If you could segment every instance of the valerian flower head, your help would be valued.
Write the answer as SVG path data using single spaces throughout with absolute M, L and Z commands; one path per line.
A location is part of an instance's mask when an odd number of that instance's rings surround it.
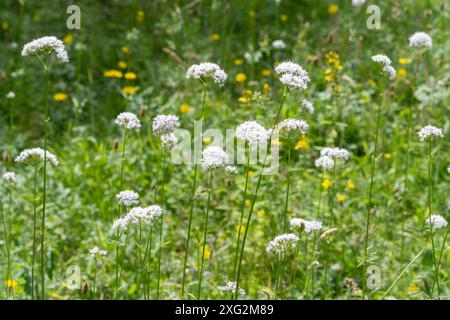
M 141 124 L 139 120 L 136 115 L 136 114 L 129 112 L 123 112 L 118 115 L 114 123 L 119 126 L 125 128 L 129 130 L 132 130 L 139 131 L 141 127 Z
M 16 174 L 13 172 L 5 172 L 3 175 L 3 179 L 6 181 L 10 184 L 14 184 L 16 180 Z
M 101 250 L 97 247 L 95 247 L 89 250 L 89 251 L 92 258 L 97 259 L 100 257 L 105 256 L 107 255 L 107 251 L 103 250 Z
M 432 48 L 432 39 L 427 33 L 423 32 L 417 32 L 410 36 L 409 39 L 409 44 L 411 47 L 420 48 Z
M 226 290 L 231 293 L 235 293 L 237 288 L 237 286 L 236 282 L 234 282 L 229 281 L 226 285 Z M 243 296 L 247 295 L 246 294 L 245 290 L 243 289 L 238 289 L 238 295 Z
M 22 151 L 15 159 L 16 162 L 21 163 L 28 164 L 34 167 L 41 165 L 42 161 L 46 158 L 52 165 L 57 166 L 59 163 L 55 155 L 48 151 L 46 153 L 43 149 L 39 148 L 33 148 L 31 149 L 27 149 Z
M 352 0 L 352 6 L 356 8 L 360 8 L 365 2 L 365 0 Z
M 372 61 L 375 62 L 384 66 L 389 65 L 391 65 L 391 59 L 385 55 L 379 54 L 378 55 L 372 56 Z
M 315 166 L 324 170 L 326 170 L 328 171 L 333 169 L 334 165 L 334 160 L 330 157 L 326 155 L 324 155 L 315 160 Z
M 139 199 L 138 201 L 139 195 L 139 194 L 131 190 L 125 190 L 123 191 L 122 191 L 116 195 L 116 198 L 119 204 L 124 206 L 127 207 L 139 204 Z
M 236 137 L 249 143 L 250 144 L 260 144 L 264 143 L 268 140 L 270 136 L 270 132 L 257 122 L 255 121 L 248 121 L 239 125 L 236 129 Z
M 284 41 L 279 39 L 280 40 L 276 40 L 272 42 L 272 45 L 274 49 L 285 49 L 287 47 Z
M 209 62 L 204 62 L 206 63 L 195 64 L 189 67 L 186 73 L 186 79 L 198 79 L 205 80 L 208 78 L 212 78 L 214 82 L 218 84 L 218 85 L 222 87 L 227 78 L 227 75 L 217 64 Z
M 430 125 L 427 125 L 418 132 L 419 137 L 421 141 L 428 140 L 426 139 L 442 138 L 444 137 L 443 132 L 444 131 L 440 128 L 435 127 Z
M 62 41 L 53 36 L 46 36 L 41 38 L 33 40 L 25 45 L 22 50 L 22 56 L 29 56 L 35 54 L 43 53 L 48 55 L 54 52 L 56 53 L 56 58 L 61 62 L 65 63 L 69 61 L 68 55 L 66 50 Z
M 309 126 L 306 122 L 302 120 L 292 119 L 287 119 L 278 124 L 277 128 L 278 132 L 282 135 L 284 135 L 288 134 L 292 132 L 298 132 L 303 135 L 304 135 L 308 132 Z
M 327 156 L 333 159 L 339 159 L 348 160 L 349 156 L 349 152 L 346 149 L 342 148 L 334 148 L 326 147 L 322 149 L 320 155 L 323 156 Z
M 313 103 L 306 99 L 303 99 L 301 103 L 302 108 L 306 110 L 311 114 L 314 113 L 314 107 Z
M 174 133 L 167 133 L 169 134 L 165 134 L 161 135 L 161 141 L 164 147 L 168 149 L 172 148 L 174 146 L 178 143 L 178 140 Z
M 271 240 L 266 248 L 266 253 L 274 256 L 281 259 L 289 255 L 294 250 L 299 239 L 295 234 L 290 233 L 288 234 L 283 234 L 278 236 Z
M 153 134 L 156 136 L 161 135 L 165 135 L 171 133 L 176 129 L 180 127 L 180 124 L 178 116 L 174 115 L 158 115 L 153 119 L 152 126 Z
M 228 158 L 226 154 L 220 147 L 214 146 L 210 146 L 205 149 L 202 154 L 202 165 L 204 169 L 216 169 L 220 167 L 224 167 L 226 164 L 228 160 Z
M 299 218 L 294 218 L 290 220 L 290 226 L 292 230 L 296 232 L 300 232 L 304 231 L 305 233 L 309 233 L 313 231 L 319 231 L 322 227 L 322 222 L 313 220 L 311 221 L 306 220 Z
M 237 173 L 238 172 L 236 167 L 234 166 L 226 166 L 225 168 L 225 172 L 226 172 L 232 175 L 236 175 Z
M 431 217 L 429 217 L 425 220 L 425 224 L 428 228 L 430 225 L 430 221 L 433 229 L 439 229 L 447 227 L 448 224 L 446 220 L 443 216 L 439 215 L 431 215 Z
M 310 79 L 307 72 L 299 65 L 290 61 L 286 61 L 281 63 L 275 67 L 275 71 L 280 77 L 280 82 L 292 89 L 301 90 L 305 90 L 308 86 Z

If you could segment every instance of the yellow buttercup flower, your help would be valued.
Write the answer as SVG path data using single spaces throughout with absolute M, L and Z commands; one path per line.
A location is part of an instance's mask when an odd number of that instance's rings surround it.
M 347 188 L 350 189 L 355 189 L 356 187 L 352 181 L 350 180 L 348 180 L 347 183 Z
M 141 10 L 138 10 L 136 14 L 136 20 L 139 22 L 143 22 L 145 17 L 145 12 Z
M 204 259 L 209 260 L 211 257 L 211 251 L 208 245 L 205 245 L 204 249 L 204 253 L 203 255 Z M 203 247 L 201 247 L 201 250 L 203 250 Z
M 384 158 L 387 159 L 391 159 L 392 157 L 391 153 L 384 153 Z
M 243 234 L 245 231 L 246 227 L 244 225 L 238 226 L 240 225 L 236 226 L 236 228 L 235 228 L 237 232 L 240 232 L 238 233 Z
M 122 93 L 129 95 L 131 95 L 137 92 L 138 88 L 139 87 L 131 86 L 126 86 L 122 88 Z
M 123 46 L 122 48 L 121 46 L 121 51 L 122 53 L 127 55 L 128 54 L 130 53 L 129 48 L 127 46 Z
M 209 145 L 212 141 L 211 137 L 207 136 L 203 138 L 203 142 L 205 145 Z
M 328 9 L 328 13 L 332 15 L 336 14 L 339 10 L 339 6 L 335 4 L 330 4 L 332 5 L 329 5 Z
M 246 75 L 243 73 L 238 73 L 235 78 L 236 81 L 240 83 L 241 83 L 245 82 L 246 78 Z
M 59 93 L 55 93 L 53 97 L 54 100 L 59 102 L 64 101 L 68 99 L 68 95 L 67 94 L 62 92 L 57 92 Z
M 403 68 L 399 68 L 397 71 L 397 75 L 399 78 L 406 77 L 407 73 L 407 71 Z
M 126 69 L 127 67 L 127 63 L 123 61 L 119 61 L 118 63 L 118 67 L 121 69 Z
M 322 185 L 324 189 L 328 189 L 332 184 L 331 180 L 327 179 L 324 179 L 323 183 L 322 184 Z
M 295 146 L 295 150 L 299 150 L 304 149 L 306 150 L 309 149 L 309 145 L 308 138 L 306 136 L 302 136 L 298 141 Z
M 254 172 L 250 170 L 249 171 L 248 173 L 249 177 L 253 177 L 254 176 Z
M 266 82 L 263 86 L 263 88 L 264 92 L 268 92 L 270 88 L 270 85 L 267 83 Z
M 248 206 L 252 205 L 251 204 L 251 200 L 250 199 L 246 199 L 245 201 L 245 205 Z
M 190 108 L 188 104 L 187 103 L 183 103 L 180 107 L 180 112 L 184 113 L 188 113 L 190 110 Z
M 124 77 L 128 80 L 135 80 L 137 77 L 136 73 L 132 72 L 129 72 L 125 73 Z
M 9 288 L 15 288 L 17 285 L 18 284 L 17 281 L 16 281 L 12 279 L 7 279 L 5 282 L 6 286 Z
M 1 24 L 1 28 L 5 31 L 8 30 L 10 26 L 8 22 L 4 21 L 6 22 L 2 22 Z
M 243 59 L 237 58 L 234 60 L 234 64 L 237 66 L 239 66 L 243 64 Z
M 409 64 L 411 63 L 411 59 L 409 58 L 400 58 L 399 61 L 400 64 L 404 65 Z
M 249 101 L 248 100 L 246 97 L 240 96 L 242 97 L 239 97 L 238 101 L 244 104 L 245 104 Z
M 287 22 L 288 18 L 288 16 L 284 14 L 280 15 L 280 20 L 283 22 Z
M 69 44 L 73 42 L 74 38 L 73 34 L 69 33 L 65 36 L 64 35 L 63 41 L 65 44 Z
M 262 208 L 260 211 L 259 209 L 256 213 L 258 217 L 263 218 L 265 216 L 265 212 Z
M 269 77 L 271 75 L 271 71 L 268 69 L 263 69 L 261 73 L 262 76 L 265 77 Z
M 346 196 L 341 194 L 337 194 L 336 197 L 339 202 L 342 203 L 345 201 L 346 197 Z
M 118 70 L 111 69 L 113 70 L 108 70 L 104 72 L 104 76 L 108 78 L 122 78 L 123 76 L 123 75 L 122 71 Z
M 220 35 L 218 34 L 213 34 L 211 37 L 211 38 L 213 41 L 217 41 L 220 40 Z
M 249 17 L 254 18 L 256 15 L 255 11 L 251 10 L 248 12 Z
M 409 294 L 411 294 L 415 293 L 419 291 L 419 287 L 414 283 L 413 284 L 409 286 L 408 291 Z

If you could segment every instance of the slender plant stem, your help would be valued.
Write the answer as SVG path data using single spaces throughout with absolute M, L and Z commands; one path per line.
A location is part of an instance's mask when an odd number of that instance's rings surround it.
M 364 242 L 364 259 L 362 267 L 363 269 L 363 280 L 362 278 L 363 288 L 362 292 L 363 294 L 363 299 L 365 298 L 367 287 L 366 271 L 368 258 L 368 253 L 369 231 L 370 222 L 372 207 L 372 200 L 375 170 L 376 168 L 376 161 L 378 150 L 378 143 L 380 122 L 381 116 L 381 112 L 384 100 L 384 95 L 385 94 L 381 93 L 381 100 L 378 106 L 376 126 L 376 130 L 374 146 L 374 150 L 372 154 L 371 165 L 371 173 L 369 189 L 368 201 L 366 219 L 366 224 Z
M 248 184 L 249 178 L 249 163 L 250 159 L 249 155 L 247 155 L 246 168 L 246 176 L 245 185 L 242 202 L 240 219 L 238 232 L 236 245 L 235 254 L 233 273 L 233 278 L 237 277 L 236 276 L 236 272 L 238 257 L 239 249 L 241 234 L 242 225 L 245 209 L 245 202 L 247 195 Z
M 32 249 L 31 270 L 31 287 L 32 300 L 34 300 L 35 286 L 35 266 L 36 250 L 37 242 L 36 238 L 37 220 L 37 168 L 34 168 L 34 179 L 33 200 L 33 238 Z
M 93 283 L 93 294 L 95 300 L 96 297 L 96 286 L 97 272 L 97 268 L 98 260 L 99 259 L 95 258 L 94 270 Z
M 448 235 L 450 230 L 450 225 L 448 228 L 447 226 L 447 231 L 444 237 L 441 248 L 439 252 L 439 257 L 437 261 L 437 266 L 439 267 L 441 262 L 442 256 L 445 246 Z M 435 273 L 435 279 L 433 283 L 433 287 L 435 282 L 438 282 L 438 273 Z M 434 286 L 433 289 L 434 291 Z
M 9 289 L 14 287 L 11 283 L 13 281 L 11 273 L 11 265 L 10 244 L 10 235 L 8 235 L 8 232 L 6 223 L 4 215 L 3 202 L 0 200 L 1 217 L 4 236 L 4 240 L 7 257 L 7 274 L 6 287 L 7 285 L 6 292 L 6 296 L 9 297 Z
M 158 271 L 157 290 L 156 299 L 159 300 L 160 294 L 161 269 L 161 256 L 162 252 L 163 234 L 163 215 L 161 215 L 160 218 L 159 242 L 158 257 Z M 162 176 L 161 183 L 162 181 L 161 192 L 161 204 L 164 209 L 165 199 L 165 171 L 166 153 L 164 148 L 163 146 L 162 157 Z
M 116 250 L 115 269 L 115 283 L 114 296 L 117 298 L 118 293 L 120 289 L 119 288 L 120 284 L 119 283 L 119 259 L 120 255 L 119 254 L 119 250 L 121 234 L 119 227 L 116 232 Z
M 207 204 L 205 221 L 203 239 L 203 246 L 199 274 L 198 286 L 197 295 L 197 299 L 199 300 L 201 296 L 201 288 L 202 284 L 203 272 L 205 256 L 206 243 L 208 224 L 209 215 L 210 207 L 211 200 L 212 188 L 213 170 L 210 170 L 209 180 L 208 187 L 208 197 Z
M 123 144 L 121 162 L 120 181 L 119 191 L 121 191 L 123 186 L 123 178 L 124 168 L 126 160 L 125 153 L 126 149 L 127 135 L 128 130 L 125 128 Z M 119 209 L 119 218 L 120 216 L 120 207 Z
M 242 264 L 244 250 L 250 224 L 254 208 L 261 182 L 262 178 L 263 172 L 267 158 L 268 153 L 266 153 L 263 163 L 261 167 L 261 172 L 259 175 L 256 187 L 251 204 L 249 214 L 246 225 L 243 238 L 240 252 L 238 268 L 237 267 L 236 284 L 235 299 L 237 299 L 238 295 L 240 280 L 240 275 Z M 284 87 L 283 93 L 276 117 L 276 118 L 272 126 L 272 132 L 275 128 L 279 121 L 281 114 L 282 109 L 285 99 L 287 92 L 287 87 Z M 272 139 L 272 134 L 271 133 L 268 140 L 268 146 L 270 147 Z
M 290 193 L 290 173 L 291 165 L 292 149 L 289 140 L 288 149 L 288 161 L 286 171 L 287 186 L 286 190 L 285 201 L 284 211 L 283 224 L 283 233 L 285 233 L 287 228 L 288 214 L 289 199 Z
M 291 293 L 291 296 L 293 296 L 293 292 L 295 288 L 294 282 L 295 282 L 297 270 L 297 266 L 300 249 L 301 245 L 301 241 L 300 241 L 302 234 L 300 233 L 294 258 L 293 264 L 289 278 L 289 285 Z M 307 241 L 306 244 L 307 246 Z

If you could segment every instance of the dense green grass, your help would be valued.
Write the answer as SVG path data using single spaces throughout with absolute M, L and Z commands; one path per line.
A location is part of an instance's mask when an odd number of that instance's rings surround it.
M 283 89 L 272 67 L 285 59 L 301 64 L 312 80 L 306 92 L 288 92 L 281 118 L 296 117 L 301 101 L 305 96 L 315 104 L 315 114 L 301 116 L 310 126 L 306 141 L 292 153 L 288 218 L 321 219 L 325 230 L 332 226 L 338 229 L 326 242 L 319 242 L 315 258 L 318 262 L 314 290 L 304 294 L 312 259 L 313 241 L 320 233 L 301 238 L 299 256 L 289 256 L 276 298 L 359 299 L 363 294 L 349 288 L 349 277 L 363 287 L 364 238 L 379 93 L 376 88 L 381 78 L 370 56 L 388 54 L 399 76 L 385 88 L 373 191 L 367 265 L 379 266 L 381 281 L 377 290 L 365 289 L 365 298 L 430 299 L 434 276 L 432 249 L 424 222 L 428 215 L 428 143 L 419 141 L 418 130 L 428 124 L 443 128 L 445 137 L 432 142 L 432 211 L 449 219 L 448 129 L 449 125 L 449 9 L 445 1 L 380 1 L 382 30 L 368 30 L 366 8 L 354 9 L 349 1 L 282 1 L 280 6 L 269 0 L 233 1 L 77 1 L 81 9 L 81 30 L 66 29 L 66 1 L 6 1 L 0 4 L 1 39 L 0 60 L 0 150 L 3 156 L 0 172 L 15 171 L 18 179 L 12 190 L 2 179 L 0 194 L 6 226 L 10 220 L 10 242 L 15 299 L 31 299 L 31 274 L 30 261 L 33 227 L 33 171 L 13 160 L 25 148 L 42 147 L 45 93 L 45 72 L 37 59 L 20 55 L 23 44 L 45 35 L 74 36 L 67 44 L 70 63 L 53 65 L 50 74 L 50 95 L 49 150 L 57 156 L 61 165 L 48 168 L 46 239 L 46 299 L 113 299 L 115 280 L 115 243 L 111 227 L 118 214 L 115 196 L 122 188 L 138 191 L 142 205 L 160 204 L 165 186 L 160 299 L 180 299 L 193 173 L 192 166 L 174 165 L 168 160 L 163 176 L 160 141 L 152 135 L 152 119 L 159 114 L 177 114 L 183 128 L 193 130 L 193 121 L 201 116 L 202 83 L 184 78 L 190 64 L 209 61 L 219 64 L 229 75 L 224 88 L 211 85 L 207 92 L 204 128 L 233 129 L 244 121 L 256 120 L 269 129 L 276 114 Z M 269 241 L 282 232 L 286 189 L 287 143 L 280 145 L 281 165 L 278 174 L 262 177 L 243 257 L 241 285 L 251 299 L 275 298 L 277 263 L 264 251 Z M 244 164 L 233 177 L 221 171 L 214 175 L 207 243 L 210 254 L 204 271 L 202 298 L 214 299 L 231 297 L 222 288 L 232 277 L 246 173 Z M 187 274 L 187 298 L 195 298 L 208 190 L 208 173 L 199 169 Z M 123 264 L 122 288 L 115 299 L 143 299 L 142 289 L 138 287 L 141 265 L 133 238 L 126 247 Z M 351 152 L 350 160 L 338 164 L 335 179 L 313 166 L 322 148 L 328 146 L 344 147 Z M 124 131 L 113 124 L 117 115 L 125 110 L 138 114 L 142 124 L 141 132 L 128 135 L 123 187 L 119 184 Z M 433 232 L 437 250 L 444 248 L 439 270 L 440 298 L 449 299 L 450 255 L 446 228 Z M 433 39 L 433 48 L 423 53 L 418 64 L 416 51 L 408 45 L 408 37 L 417 31 L 426 31 Z M 151 254 L 150 298 L 156 298 L 159 224 L 155 224 Z M 2 228 L 0 298 L 13 297 L 5 288 L 7 276 L 7 248 Z M 93 296 L 94 262 L 88 251 L 95 246 L 108 251 L 107 257 L 98 261 L 97 296 Z M 261 167 L 252 165 L 245 211 L 246 222 Z M 137 73 L 136 80 L 107 78 L 103 72 L 113 69 Z M 72 265 L 81 268 L 80 289 L 67 288 Z M 269 121 L 247 91 L 261 91 Z M 337 70 L 326 56 L 329 51 L 337 52 L 342 69 Z M 281 38 L 288 48 L 275 51 L 270 43 Z M 43 175 L 40 170 L 38 208 L 41 215 Z M 245 59 L 245 52 L 262 54 L 255 64 Z M 139 87 L 132 96 L 121 93 L 125 86 Z M 293 264 L 298 269 L 293 285 L 288 281 Z M 57 101 L 52 97 L 59 92 L 67 94 L 67 100 Z M 335 15 L 327 11 L 333 2 L 340 7 Z M 324 179 L 334 180 L 330 189 L 322 188 Z M 329 225 L 331 201 L 336 222 Z M 242 83 L 235 79 L 240 72 L 247 76 Z M 327 78 L 327 68 L 332 68 L 335 79 Z M 14 99 L 5 98 L 10 90 L 16 94 Z M 123 70 L 118 67 L 119 60 L 128 64 Z M 410 59 L 409 64 L 400 64 L 401 57 Z M 406 272 L 401 272 L 418 255 Z M 435 287 L 433 298 L 439 298 Z

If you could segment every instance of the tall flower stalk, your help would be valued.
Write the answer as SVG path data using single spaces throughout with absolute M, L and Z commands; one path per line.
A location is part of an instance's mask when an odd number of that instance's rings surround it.
M 13 288 L 13 286 L 9 286 L 9 283 L 13 281 L 12 279 L 11 262 L 11 257 L 10 236 L 5 217 L 5 211 L 4 213 L 3 203 L 0 198 L 0 206 L 1 222 L 3 231 L 5 248 L 7 261 L 7 265 L 6 280 L 5 282 L 7 287 L 6 290 L 6 296 L 8 299 L 10 291 L 13 296 L 14 298 L 14 293 L 13 289 L 10 290 L 10 287 Z

